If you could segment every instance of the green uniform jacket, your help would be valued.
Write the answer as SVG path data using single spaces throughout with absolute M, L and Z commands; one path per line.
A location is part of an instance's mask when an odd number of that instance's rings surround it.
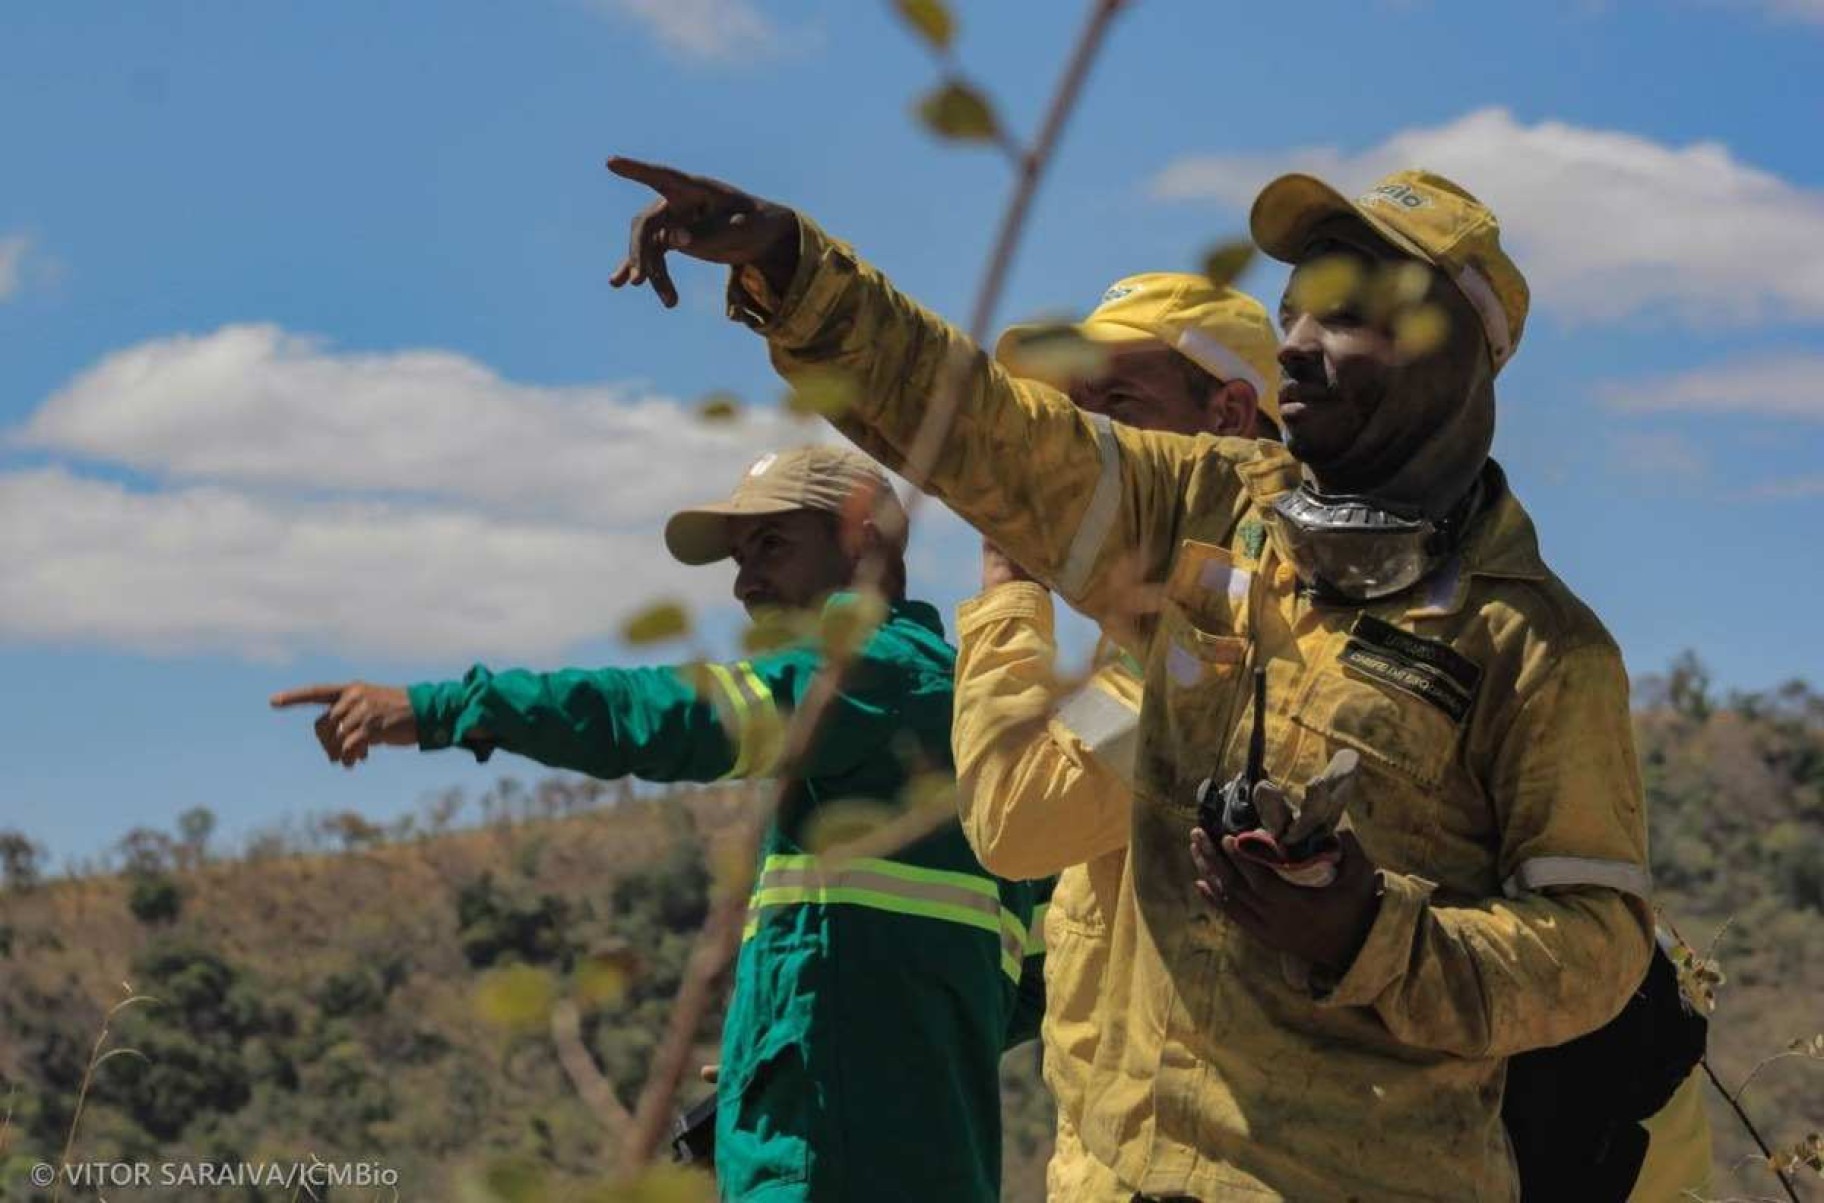
M 717 1174 L 722 1198 L 752 1203 L 816 1200 L 990 1201 L 998 1198 L 1000 1167 L 999 1058 L 1016 1018 L 1016 988 L 1033 908 L 1032 886 L 994 879 L 980 866 L 954 822 L 891 857 L 822 866 L 803 849 L 806 832 L 831 803 L 866 800 L 898 807 L 913 776 L 953 772 L 950 747 L 953 657 L 934 607 L 896 603 L 862 652 L 802 771 L 766 835 L 724 1032 L 718 1093 Z M 777 757 L 783 717 L 801 701 L 823 660 L 814 648 L 794 648 L 734 663 L 678 668 L 490 672 L 477 666 L 461 681 L 413 686 L 410 693 L 424 749 L 463 745 L 484 759 L 495 747 L 606 779 L 630 775 L 659 782 L 767 775 Z

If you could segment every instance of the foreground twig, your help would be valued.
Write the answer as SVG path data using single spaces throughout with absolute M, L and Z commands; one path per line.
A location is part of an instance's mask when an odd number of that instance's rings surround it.
M 822 672 L 786 730 L 785 774 L 768 804 L 756 815 L 739 846 L 740 867 L 716 902 L 697 941 L 668 1020 L 667 1033 L 653 1060 L 623 1152 L 621 1173 L 630 1178 L 651 1161 L 663 1138 L 702 1018 L 715 998 L 720 978 L 738 948 L 760 842 L 778 800 L 796 784 L 789 767 L 803 762 L 803 754 L 817 736 L 830 703 L 838 691 L 843 664 L 832 664 Z M 1037 189 L 1111 23 L 1128 0 L 1095 0 L 1031 149 L 1019 159 L 1019 172 L 978 292 L 968 332 L 976 344 L 985 341 Z M 966 362 L 952 364 L 914 439 L 904 475 L 915 486 L 922 486 L 953 421 Z M 876 556 L 862 566 L 858 586 L 877 588 L 885 568 Z M 925 827 L 920 821 L 894 831 L 899 841 L 877 851 L 881 855 L 904 846 Z M 908 515 L 915 512 L 922 493 L 908 502 Z
M 1774 1172 L 1792 1203 L 1801 1203 L 1792 1183 L 1784 1171 L 1778 1164 L 1773 1153 L 1735 1096 L 1724 1087 L 1708 1061 L 1705 1057 L 1701 1063 L 1708 1078 L 1724 1098 L 1755 1142 L 1766 1159 L 1766 1163 Z

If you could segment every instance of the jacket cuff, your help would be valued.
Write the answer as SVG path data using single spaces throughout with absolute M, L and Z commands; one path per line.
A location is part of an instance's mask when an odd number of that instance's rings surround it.
M 1326 990 L 1322 981 L 1314 974 L 1314 999 L 1321 1006 L 1370 1006 L 1405 973 L 1412 957 L 1412 947 L 1419 924 L 1423 921 L 1434 886 L 1416 877 L 1384 871 L 1380 875 L 1382 887 L 1379 909 L 1362 946 L 1347 971 Z
M 1054 608 L 1050 592 L 1044 586 L 1032 581 L 1010 581 L 986 590 L 958 605 L 956 622 L 959 636 L 977 631 L 993 622 L 1012 620 L 1030 622 L 1040 627 L 1042 636 L 1050 639 L 1054 622 Z
M 411 685 L 407 691 L 417 729 L 419 749 L 426 751 L 440 750 L 459 745 L 468 746 L 479 762 L 485 762 L 493 752 L 493 741 L 475 736 L 476 717 L 470 705 L 471 697 L 491 679 L 488 670 L 477 664 L 460 681 L 428 682 Z
M 727 316 L 763 334 L 769 342 L 791 349 L 810 343 L 823 326 L 857 272 L 853 249 L 831 237 L 807 216 L 798 214 L 799 254 L 794 278 L 783 296 L 776 296 L 759 271 L 748 268 L 731 269 L 727 291 Z

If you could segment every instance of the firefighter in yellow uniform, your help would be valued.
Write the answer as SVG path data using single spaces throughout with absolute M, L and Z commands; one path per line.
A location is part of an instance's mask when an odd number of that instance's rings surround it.
M 1047 1171 L 1048 1199 L 1089 1203 L 1093 1172 L 1077 1134 L 1101 1028 L 1100 989 L 1108 961 L 1108 920 L 1118 901 L 1128 838 L 1142 681 L 1140 665 L 1106 639 L 1097 647 L 1093 678 L 1060 700 L 1055 664 L 1054 616 L 1051 595 L 994 547 L 984 546 L 983 592 L 959 607 L 955 747 L 963 829 L 983 862 L 1014 878 L 1057 878 L 1043 921 L 1045 1008 L 1042 1027 L 1044 1077 L 1058 1108 L 1055 1146 Z M 1226 434 L 1276 433 L 1277 336 L 1260 302 L 1234 289 L 1217 289 L 1202 275 L 1151 272 L 1118 280 L 1074 333 L 1102 350 L 1085 365 L 1094 377 L 1084 382 L 1085 408 L 1138 428 Z M 1018 326 L 1001 337 L 996 356 L 1017 374 L 1068 386 L 1067 356 L 1048 361 L 1041 351 L 1049 330 Z M 1132 1193 L 1100 1196 L 1124 1203 Z
M 1309 175 L 1282 176 L 1259 196 L 1250 221 L 1258 244 L 1296 267 L 1283 309 L 1281 411 L 1287 444 L 1136 431 L 1080 409 L 1059 391 L 1013 377 L 806 218 L 715 181 L 623 159 L 609 166 L 662 195 L 639 219 L 615 284 L 647 284 L 674 305 L 668 251 L 731 266 L 730 312 L 763 333 L 781 374 L 849 372 L 858 389 L 835 425 L 882 462 L 905 469 L 931 400 L 956 376 L 961 402 L 923 484 L 1104 629 L 1121 630 L 1146 671 L 1128 862 L 1112 921 L 1100 1036 L 1079 1137 L 1121 1189 L 1156 1198 L 1513 1200 L 1518 1188 L 1500 1113 L 1505 1058 L 1595 1030 L 1617 1013 L 1643 976 L 1651 945 L 1644 811 L 1620 652 L 1598 620 L 1542 563 L 1532 522 L 1491 459 L 1495 376 L 1520 341 L 1528 294 L 1490 211 L 1456 185 L 1428 172 L 1401 172 L 1353 203 Z M 1200 828 L 1199 798 L 1249 763 L 1257 667 L 1264 673 L 1264 774 L 1294 801 L 1347 751 L 1357 762 L 1334 882 L 1306 889 L 1251 858 L 1231 830 Z M 1163 585 L 1156 608 L 1135 582 Z M 1376 287 L 1336 288 L 1346 274 Z

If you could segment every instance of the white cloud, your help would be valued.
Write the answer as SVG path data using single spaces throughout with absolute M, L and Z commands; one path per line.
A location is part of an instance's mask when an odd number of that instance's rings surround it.
M 1789 500 L 1800 500 L 1815 497 L 1824 497 L 1824 473 L 1814 475 L 1776 479 L 1757 486 L 1751 491 L 1751 496 L 1758 499 Z
M 1757 5 L 1776 18 L 1804 23 L 1824 25 L 1824 0 L 1756 0 Z
M 1630 413 L 1682 412 L 1744 415 L 1824 421 L 1824 354 L 1791 353 L 1747 358 L 1706 366 L 1686 372 L 1600 385 L 1599 394 L 1610 407 Z
M 21 288 L 23 281 L 23 264 L 31 244 L 30 237 L 20 234 L 0 237 L 0 303 L 10 300 Z
M 680 596 L 701 605 L 727 599 L 728 573 L 682 567 L 665 556 L 656 530 L 600 531 L 574 526 L 512 522 L 462 510 L 342 502 L 285 504 L 211 487 L 147 493 L 53 468 L 0 474 L 0 596 L 0 639 L 98 643 L 163 654 L 210 650 L 271 659 L 311 650 L 396 660 L 496 658 L 548 662 L 578 642 L 611 634 L 624 616 L 660 596 Z
M 1614 441 L 1615 465 L 1625 474 L 1649 481 L 1661 487 L 1686 485 L 1700 481 L 1708 475 L 1708 465 L 1702 450 L 1693 440 L 1678 432 L 1660 431 L 1624 431 Z
M 737 424 L 709 425 L 694 418 L 693 406 L 612 385 L 548 387 L 506 381 L 484 365 L 448 350 L 347 353 L 269 325 L 237 325 L 206 334 L 152 340 L 111 354 L 51 397 L 11 439 L 16 445 L 123 464 L 155 476 L 274 489 L 341 490 L 466 500 L 494 511 L 620 524 L 651 520 L 731 485 L 761 450 L 828 439 L 823 426 L 793 423 L 772 407 L 750 411 Z
M 776 48 L 780 37 L 774 26 L 749 0 L 588 0 L 590 6 L 600 11 L 624 15 L 644 25 L 665 48 L 687 57 L 712 62 L 727 62 L 769 53 Z
M 1170 163 L 1152 182 L 1153 195 L 1167 200 L 1212 199 L 1244 212 L 1262 185 L 1282 171 L 1310 171 L 1350 192 L 1399 167 L 1424 166 L 1452 177 L 1490 204 L 1503 221 L 1503 236 L 1532 285 L 1536 303 L 1572 319 L 1609 320 L 1643 312 L 1673 315 L 1695 324 L 1778 317 L 1824 321 L 1824 192 L 1806 189 L 1741 162 L 1718 141 L 1674 147 L 1634 134 L 1549 121 L 1523 126 L 1505 109 L 1488 107 L 1437 127 L 1404 130 L 1361 152 L 1315 147 L 1258 155 L 1189 155 Z

